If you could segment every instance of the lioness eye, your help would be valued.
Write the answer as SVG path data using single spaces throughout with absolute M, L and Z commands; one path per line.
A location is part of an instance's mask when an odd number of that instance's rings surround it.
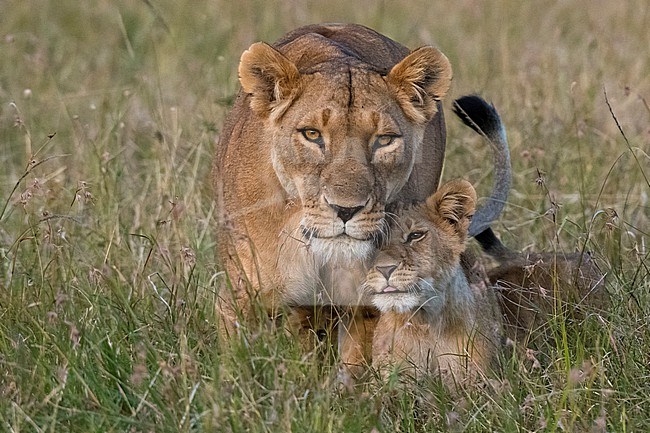
M 321 132 L 315 129 L 310 128 L 307 128 L 299 130 L 302 134 L 305 139 L 318 145 L 322 147 L 324 143 L 323 138 Z
M 416 231 L 408 234 L 406 241 L 407 243 L 419 240 L 423 238 L 426 234 L 426 232 L 422 231 Z
M 393 143 L 393 141 L 399 136 L 393 135 L 381 135 L 377 136 L 374 143 L 373 144 L 373 149 L 377 149 L 383 147 L 385 147 Z

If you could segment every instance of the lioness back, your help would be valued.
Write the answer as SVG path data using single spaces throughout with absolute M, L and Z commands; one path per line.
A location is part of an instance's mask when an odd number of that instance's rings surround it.
M 599 270 L 590 253 L 522 253 L 511 250 L 504 246 L 490 228 L 476 236 L 483 249 L 497 261 L 498 265 L 488 271 L 488 279 L 498 290 L 498 297 L 504 317 L 506 335 L 514 341 L 527 342 L 541 332 L 543 334 L 551 316 L 560 314 L 564 317 L 581 319 L 590 314 L 600 314 L 609 307 L 609 297 L 605 285 L 605 274 Z

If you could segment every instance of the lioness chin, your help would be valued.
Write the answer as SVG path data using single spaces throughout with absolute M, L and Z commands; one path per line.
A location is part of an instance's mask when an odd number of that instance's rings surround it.
M 413 369 L 415 373 L 440 374 L 447 385 L 483 373 L 490 367 L 502 340 L 501 316 L 494 293 L 484 285 L 471 285 L 461 266 L 460 257 L 464 250 L 471 218 L 475 210 L 476 194 L 470 182 L 460 180 L 446 183 L 424 203 L 400 210 L 391 229 L 390 242 L 382 248 L 364 283 L 364 289 L 381 313 L 375 330 L 372 347 L 373 366 L 384 372 L 391 368 Z

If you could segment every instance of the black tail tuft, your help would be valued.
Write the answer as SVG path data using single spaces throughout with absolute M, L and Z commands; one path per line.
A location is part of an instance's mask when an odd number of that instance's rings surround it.
M 475 238 L 479 243 L 482 250 L 494 258 L 503 260 L 513 255 L 513 252 L 502 243 L 496 236 L 492 229 L 489 227 L 476 235 Z
M 501 128 L 501 121 L 498 113 L 493 105 L 488 103 L 480 97 L 476 95 L 464 96 L 454 101 L 453 108 L 454 113 L 468 126 L 478 133 L 488 135 L 499 132 Z

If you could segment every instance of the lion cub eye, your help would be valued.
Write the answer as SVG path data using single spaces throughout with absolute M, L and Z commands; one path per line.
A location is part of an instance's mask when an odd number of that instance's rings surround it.
M 418 241 L 422 239 L 426 236 L 427 232 L 425 231 L 413 231 L 415 232 L 411 232 L 407 235 L 406 242 L 407 243 L 412 243 L 410 242 Z
M 299 131 L 307 141 L 317 144 L 318 146 L 322 148 L 324 144 L 324 141 L 321 133 L 319 130 L 311 128 L 306 128 L 302 129 L 299 129 Z
M 378 148 L 386 147 L 393 143 L 396 138 L 401 137 L 398 135 L 380 135 L 378 136 L 377 136 L 373 144 L 373 150 L 380 149 Z

